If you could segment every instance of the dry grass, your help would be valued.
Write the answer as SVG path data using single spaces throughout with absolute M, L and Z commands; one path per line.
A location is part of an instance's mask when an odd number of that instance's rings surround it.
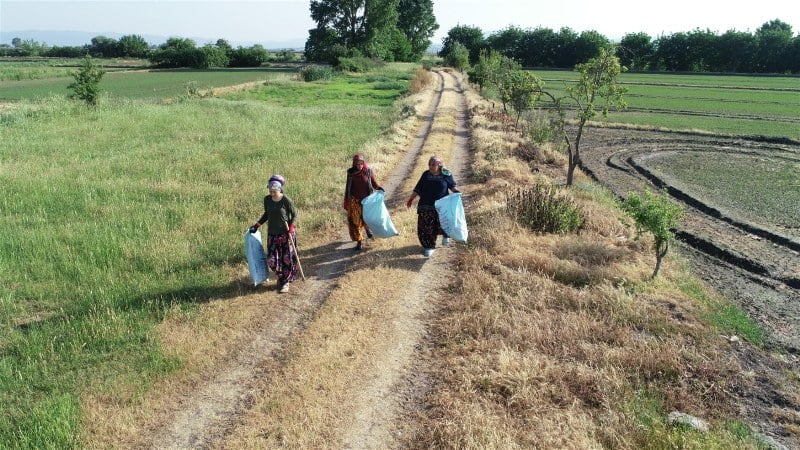
M 438 378 L 434 391 L 425 399 L 432 407 L 421 415 L 420 431 L 407 442 L 415 448 L 627 448 L 658 447 L 663 444 L 631 406 L 645 392 L 658 392 L 664 397 L 663 411 L 680 410 L 715 422 L 736 418 L 732 392 L 745 383 L 738 362 L 721 352 L 716 332 L 701 320 L 705 308 L 673 286 L 685 269 L 669 260 L 661 281 L 647 283 L 653 260 L 648 239 L 633 240 L 633 232 L 608 197 L 581 174 L 571 192 L 587 222 L 579 235 L 538 235 L 509 221 L 504 213 L 506 193 L 518 186 L 558 182 L 564 179 L 563 159 L 523 142 L 489 104 L 469 94 L 476 179 L 484 188 L 474 193 L 469 211 L 471 247 L 459 260 L 459 279 L 452 295 L 441 303 L 443 313 L 435 328 L 440 346 L 431 359 Z M 717 426 L 712 433 L 720 447 L 735 447 L 744 443 Z M 703 447 L 704 439 L 687 436 L 683 445 Z

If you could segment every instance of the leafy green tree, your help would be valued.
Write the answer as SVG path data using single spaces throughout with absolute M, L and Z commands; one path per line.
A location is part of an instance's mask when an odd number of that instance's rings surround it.
M 712 70 L 712 63 L 718 61 L 717 50 L 718 35 L 708 29 L 704 30 L 696 29 L 687 34 L 687 42 L 689 47 L 690 61 L 690 71 L 707 71 Z
M 653 194 L 646 190 L 643 196 L 631 193 L 623 203 L 623 209 L 633 217 L 637 232 L 637 238 L 644 232 L 650 232 L 654 237 L 654 248 L 656 256 L 656 263 L 652 278 L 657 277 L 663 257 L 667 254 L 670 242 L 675 238 L 671 230 L 678 226 L 684 214 L 683 207 L 671 201 L 665 193 Z
M 510 26 L 508 28 L 495 32 L 486 38 L 486 46 L 490 49 L 494 50 L 510 58 L 522 60 L 521 47 L 520 47 L 525 33 L 520 27 Z
M 14 37 L 11 42 L 11 43 L 14 48 L 19 48 L 22 42 L 21 38 L 17 37 Z
M 765 23 L 756 31 L 755 35 L 757 43 L 756 65 L 759 72 L 777 73 L 781 73 L 787 70 L 790 64 L 786 59 L 786 53 L 791 44 L 793 34 L 791 25 L 776 19 Z
M 599 56 L 576 66 L 576 71 L 580 72 L 580 78 L 575 84 L 565 86 L 566 95 L 558 97 L 547 91 L 541 92 L 552 101 L 558 115 L 558 128 L 564 140 L 568 157 L 568 167 L 566 185 L 573 185 L 574 171 L 581 161 L 580 145 L 586 122 L 600 114 L 606 116 L 610 109 L 624 109 L 626 105 L 622 97 L 626 90 L 617 83 L 617 78 L 623 69 L 618 58 L 606 49 L 601 49 Z M 577 125 L 577 130 L 574 140 L 570 140 L 566 126 L 567 118 L 566 103 L 570 103 L 575 110 Z
M 475 26 L 458 25 L 448 31 L 447 35 L 443 40 L 443 46 L 438 55 L 444 57 L 451 53 L 451 48 L 457 43 L 459 43 L 468 50 L 469 62 L 471 64 L 477 63 L 480 53 L 486 46 L 482 30 Z
M 392 46 L 384 39 L 384 35 L 394 33 L 397 28 L 399 0 L 312 0 L 310 5 L 311 17 L 317 24 L 316 28 L 309 31 L 309 39 L 306 44 L 307 59 L 318 61 L 333 57 L 331 51 L 337 44 L 345 47 L 347 56 L 352 49 L 357 49 L 365 55 L 371 57 L 386 58 L 391 51 Z
M 268 60 L 269 56 L 269 52 L 262 46 L 257 44 L 249 48 L 245 48 L 240 46 L 230 52 L 230 58 L 229 67 L 258 67 Z
M 16 47 L 18 50 L 18 56 L 37 56 L 44 55 L 49 48 L 45 43 L 41 43 L 35 40 L 29 39 L 20 41 Z
M 104 36 L 100 35 L 92 38 L 90 46 L 90 53 L 96 57 L 105 57 L 107 58 L 120 56 L 120 48 L 117 40 Z
M 521 115 L 526 111 L 530 110 L 535 102 L 541 94 L 543 85 L 541 79 L 529 71 L 517 70 L 511 72 L 509 78 L 509 103 L 516 113 L 516 117 L 515 126 L 518 126 Z
M 554 67 L 558 50 L 558 34 L 549 28 L 538 27 L 532 30 L 528 30 L 524 33 L 520 48 L 522 58 L 518 61 L 525 67 Z
M 572 67 L 579 62 L 581 62 L 578 58 L 578 46 L 579 36 L 575 31 L 568 27 L 563 27 L 554 35 L 553 46 L 553 62 L 555 67 L 563 68 Z
M 490 83 L 490 78 L 499 66 L 499 59 L 501 56 L 500 52 L 495 50 L 482 50 L 478 61 L 468 72 L 469 81 L 474 84 L 478 85 L 480 91 Z
M 405 36 L 409 46 L 410 46 L 408 58 L 403 60 L 418 61 L 425 53 L 430 46 L 431 42 L 430 38 L 439 27 L 434 14 L 432 0 L 400 0 L 398 6 L 398 14 L 397 27 Z M 403 45 L 401 42 L 397 45 Z
M 347 56 L 347 49 L 340 41 L 338 34 L 335 30 L 328 28 L 314 28 L 309 31 L 309 37 L 305 43 L 304 52 L 304 56 L 307 61 L 324 62 L 335 64 L 340 56 Z
M 600 55 L 600 51 L 604 49 L 610 49 L 610 40 L 598 32 L 593 30 L 581 32 L 574 42 L 575 50 L 575 61 L 578 63 L 583 63 Z
M 217 47 L 216 45 L 209 45 L 202 46 L 201 50 L 203 57 L 197 62 L 199 63 L 191 66 L 197 68 L 227 67 L 230 61 L 229 57 L 224 48 Z
M 714 71 L 731 72 L 750 72 L 754 71 L 754 60 L 757 48 L 756 40 L 752 33 L 746 32 L 739 32 L 735 30 L 729 30 L 717 38 L 716 43 L 716 60 L 712 60 L 712 66 Z
M 76 98 L 85 101 L 88 105 L 92 106 L 96 105 L 100 91 L 99 87 L 99 83 L 105 72 L 96 65 L 90 56 L 86 56 L 83 60 L 79 71 L 73 74 L 75 81 L 67 87 L 73 91 L 69 98 Z
M 455 41 L 449 47 L 447 53 L 443 55 L 444 61 L 446 65 L 450 66 L 463 71 L 469 67 L 469 51 L 461 42 Z
M 488 76 L 488 82 L 495 87 L 498 91 L 499 96 L 502 103 L 504 112 L 508 113 L 507 106 L 511 103 L 515 80 L 514 74 L 521 71 L 521 65 L 516 61 L 510 58 L 500 55 L 495 56 L 497 57 L 490 60 L 490 66 Z
M 642 31 L 635 33 L 627 33 L 621 40 L 616 50 L 616 54 L 623 66 L 627 67 L 632 71 L 637 71 L 646 70 L 649 62 L 652 58 L 654 50 L 654 46 L 650 36 Z
M 119 56 L 123 56 L 139 58 L 146 58 L 149 54 L 150 46 L 142 36 L 133 34 L 134 35 L 126 35 L 121 37 L 117 43 L 117 45 L 119 52 Z

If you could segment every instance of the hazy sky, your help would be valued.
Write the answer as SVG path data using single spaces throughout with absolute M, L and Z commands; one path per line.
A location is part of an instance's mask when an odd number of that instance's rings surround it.
M 275 41 L 296 40 L 304 42 L 309 28 L 315 24 L 309 18 L 309 0 L 263 0 L 245 1 L 165 0 L 127 1 L 123 0 L 73 1 L 0 0 L 0 31 L 43 30 L 80 31 L 150 35 L 201 37 L 212 39 L 224 38 L 230 41 Z M 479 26 L 486 34 L 513 25 L 526 28 L 542 26 L 557 30 L 565 25 L 579 32 L 594 29 L 612 39 L 619 39 L 624 33 L 643 31 L 654 37 L 664 34 L 701 28 L 721 32 L 734 28 L 740 31 L 754 31 L 766 21 L 778 18 L 791 24 L 796 35 L 800 30 L 800 0 L 767 0 L 739 2 L 728 0 L 680 0 L 645 2 L 638 0 L 603 1 L 592 0 L 434 0 L 435 15 L 440 26 L 433 39 L 433 43 L 439 43 L 448 30 L 458 24 Z

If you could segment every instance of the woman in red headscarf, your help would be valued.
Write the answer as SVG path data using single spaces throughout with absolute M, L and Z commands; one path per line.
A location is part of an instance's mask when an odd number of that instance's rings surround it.
M 355 154 L 352 160 L 352 167 L 347 170 L 347 179 L 343 207 L 347 212 L 349 232 L 351 239 L 357 242 L 354 250 L 361 250 L 363 246 L 364 235 L 362 231 L 366 231 L 366 236 L 372 239 L 372 234 L 365 222 L 363 221 L 361 200 L 367 197 L 376 189 L 384 190 L 378 183 L 372 170 L 368 167 L 362 154 Z

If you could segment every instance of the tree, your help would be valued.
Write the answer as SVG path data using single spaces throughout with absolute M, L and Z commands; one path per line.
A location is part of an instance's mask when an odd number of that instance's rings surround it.
M 317 23 L 317 27 L 309 32 L 309 38 L 306 45 L 308 60 L 323 61 L 328 58 L 314 59 L 309 58 L 330 57 L 334 46 L 341 45 L 348 52 L 356 48 L 366 56 L 384 58 L 390 54 L 392 45 L 388 45 L 383 36 L 395 32 L 398 19 L 398 0 L 312 0 L 310 7 L 312 19 Z
M 400 0 L 398 6 L 398 14 L 397 27 L 405 36 L 410 46 L 410 51 L 409 60 L 417 61 L 425 54 L 431 43 L 430 39 L 439 26 L 434 15 L 432 0 Z
M 12 39 L 11 43 L 14 48 L 19 48 L 22 41 L 21 38 L 17 37 L 16 37 Z
M 446 65 L 453 67 L 462 71 L 469 67 L 469 50 L 461 43 L 455 40 L 449 47 L 447 53 L 443 55 L 444 61 Z
M 684 214 L 683 208 L 671 201 L 665 193 L 653 194 L 646 190 L 643 196 L 631 193 L 623 203 L 623 209 L 634 218 L 638 238 L 643 232 L 650 232 L 654 237 L 654 248 L 656 256 L 656 265 L 651 278 L 657 277 L 662 260 L 668 250 L 670 241 L 675 238 L 671 230 L 679 225 L 680 220 Z
M 114 39 L 99 35 L 101 36 L 96 36 L 91 39 L 90 52 L 94 57 L 115 57 L 120 55 L 118 42 Z
M 626 105 L 622 97 L 626 90 L 617 84 L 617 76 L 621 73 L 622 69 L 618 58 L 606 49 L 601 49 L 599 55 L 585 63 L 576 66 L 576 71 L 580 72 L 580 77 L 576 84 L 565 86 L 566 95 L 557 98 L 550 92 L 542 91 L 542 95 L 547 96 L 553 102 L 559 118 L 558 125 L 566 146 L 568 157 L 568 168 L 566 184 L 569 186 L 573 184 L 574 170 L 580 163 L 580 144 L 586 122 L 598 115 L 598 105 L 603 116 L 607 115 L 609 110 L 613 108 L 623 109 Z M 576 109 L 577 131 L 574 141 L 570 141 L 566 128 L 566 118 L 565 101 L 572 103 Z
M 777 19 L 764 23 L 755 33 L 757 44 L 756 64 L 759 72 L 781 73 L 787 70 L 790 64 L 786 59 L 786 53 L 791 44 L 793 36 L 792 27 L 788 24 Z
M 647 66 L 653 55 L 654 50 L 654 46 L 649 35 L 643 32 L 629 33 L 624 36 L 617 47 L 616 52 L 621 64 L 633 71 L 637 71 L 646 70 Z
M 100 92 L 99 83 L 105 72 L 96 65 L 90 56 L 86 56 L 83 61 L 79 71 L 73 74 L 75 81 L 67 87 L 73 91 L 69 98 L 76 98 L 84 101 L 91 106 L 95 106 Z
M 604 36 L 598 32 L 593 30 L 581 32 L 579 36 L 575 40 L 575 61 L 578 63 L 583 63 L 600 55 L 600 51 L 603 49 L 609 50 L 610 46 L 610 41 Z
M 149 45 L 142 36 L 133 34 L 135 35 L 126 35 L 121 37 L 117 43 L 120 56 L 123 56 L 139 58 L 145 58 L 149 55 L 150 49 Z
M 516 112 L 516 117 L 515 126 L 518 126 L 521 115 L 526 111 L 530 109 L 541 94 L 542 90 L 542 80 L 530 72 L 521 70 L 511 71 L 509 78 L 509 103 Z
M 458 42 L 468 50 L 470 64 L 477 63 L 481 50 L 485 48 L 486 44 L 484 39 L 482 30 L 475 26 L 457 25 L 448 31 L 448 35 L 443 40 L 443 46 L 438 55 L 444 57 L 451 52 L 451 48 Z
M 716 50 L 715 54 L 718 59 L 712 63 L 714 70 L 728 72 L 754 72 L 754 60 L 757 48 L 756 38 L 750 32 L 740 32 L 733 30 L 729 30 L 716 40 Z
M 578 42 L 579 36 L 575 31 L 568 27 L 563 27 L 555 34 L 553 42 L 553 62 L 555 66 L 560 68 L 573 67 L 580 61 L 578 58 Z
M 556 59 L 558 44 L 558 36 L 551 28 L 539 28 L 532 30 L 528 30 L 524 33 L 522 41 L 520 44 L 521 59 L 519 60 L 522 65 L 528 67 L 554 67 Z
M 491 49 L 496 51 L 510 58 L 521 60 L 522 58 L 521 49 L 520 45 L 524 36 L 524 30 L 514 26 L 509 26 L 508 28 L 495 32 L 486 38 L 486 46 Z

